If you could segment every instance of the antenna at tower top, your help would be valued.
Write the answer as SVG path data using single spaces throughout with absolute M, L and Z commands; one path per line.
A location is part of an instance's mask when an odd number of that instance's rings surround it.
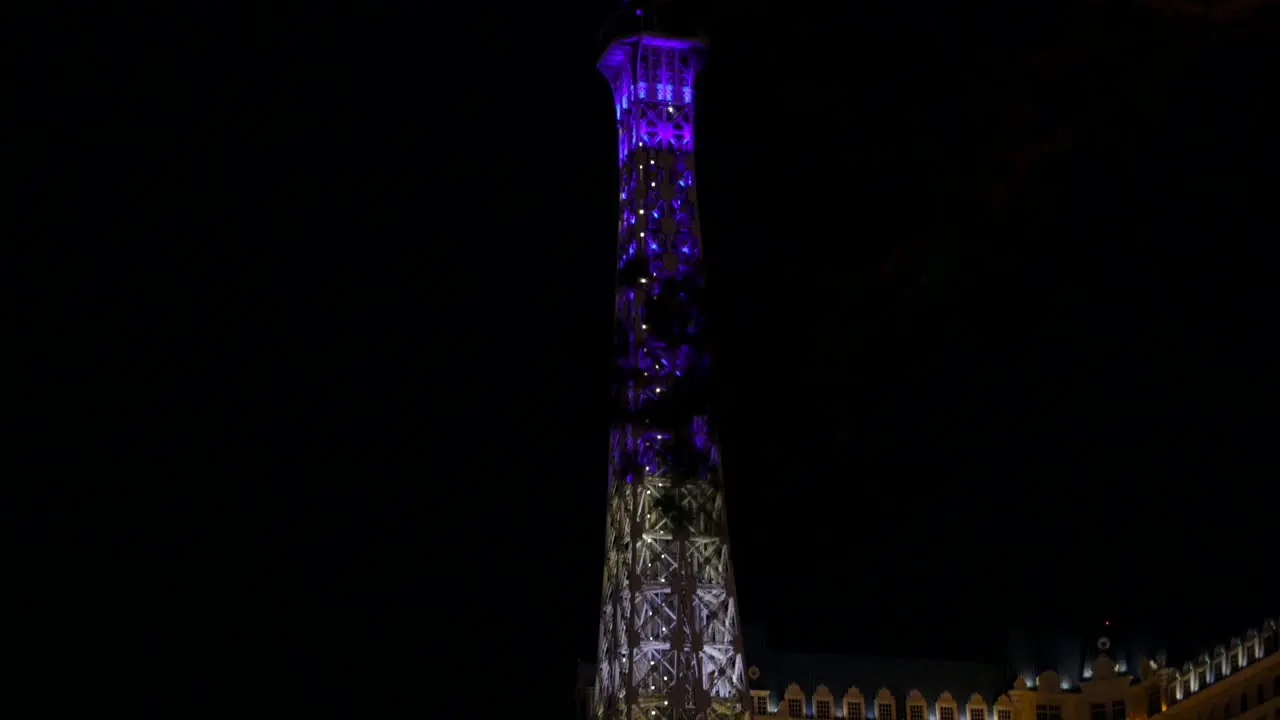
M 657 11 L 658 3 L 653 0 L 618 0 L 617 7 L 600 33 L 601 39 L 606 42 L 613 38 L 644 32 L 657 32 Z
M 637 34 L 669 34 L 677 36 L 703 36 L 702 24 L 696 17 L 696 3 L 685 0 L 679 3 L 668 0 L 618 0 L 615 10 L 600 32 L 600 40 L 606 45 L 613 40 Z

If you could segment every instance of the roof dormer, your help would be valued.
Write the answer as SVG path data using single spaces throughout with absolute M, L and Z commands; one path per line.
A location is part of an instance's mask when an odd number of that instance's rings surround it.
M 939 697 L 936 704 L 937 708 L 936 720 L 957 720 L 959 714 L 958 709 L 958 705 L 956 701 L 949 691 L 943 691 Z
M 897 720 L 896 715 L 896 700 L 886 687 L 881 687 L 875 699 L 875 720 Z
M 980 694 L 974 693 L 969 698 L 966 705 L 966 716 L 967 720 L 989 720 L 987 704 L 985 700 Z
M 865 720 L 866 716 L 866 706 L 864 697 L 856 686 L 852 686 L 846 692 L 841 702 L 843 712 L 846 720 Z
M 792 682 L 786 689 L 783 696 L 783 700 L 781 708 L 781 714 L 789 718 L 805 718 L 805 696 L 803 691 L 798 684 Z
M 1061 692 L 1061 678 L 1057 672 L 1053 670 L 1047 670 L 1039 674 L 1036 679 L 1036 688 L 1038 692 L 1052 694 Z M 1094 662 L 1095 678 L 1097 675 L 1099 662 Z M 1113 668 L 1114 666 L 1107 657 L 1108 668 Z M 1100 662 L 1105 656 L 1099 658 Z
M 918 689 L 912 689 L 908 694 L 906 700 L 906 720 L 928 720 L 927 705 L 926 700 Z
M 1006 694 L 1001 694 L 994 704 L 993 708 L 994 720 L 1012 720 L 1013 717 L 1014 705 L 1010 697 Z
M 813 695 L 813 712 L 815 720 L 834 720 L 835 716 L 834 704 L 836 699 L 825 685 L 819 685 Z

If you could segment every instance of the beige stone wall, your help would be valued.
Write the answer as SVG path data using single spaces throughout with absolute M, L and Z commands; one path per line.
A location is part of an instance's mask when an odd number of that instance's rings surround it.
M 792 682 L 779 698 L 764 690 L 752 690 L 754 714 L 820 720 L 913 720 L 912 707 L 925 720 L 1094 720 L 1091 709 L 1099 704 L 1105 708 L 1106 720 L 1113 720 L 1114 703 L 1124 703 L 1125 720 L 1152 720 L 1147 709 L 1154 704 L 1161 708 L 1158 720 L 1280 720 L 1280 701 L 1275 684 L 1280 676 L 1280 651 L 1276 647 L 1276 622 L 1268 619 L 1260 632 L 1250 630 L 1243 641 L 1235 639 L 1181 668 L 1162 667 L 1154 661 L 1145 661 L 1137 676 L 1118 672 L 1113 662 L 1103 654 L 1093 665 L 1087 679 L 1071 689 L 1063 689 L 1061 676 L 1051 670 L 1043 673 L 1033 682 L 1017 677 L 1011 690 L 992 701 L 960 688 L 945 691 L 935 698 L 926 697 L 916 690 L 909 690 L 899 699 L 885 687 L 866 693 L 853 686 L 837 695 L 825 686 L 806 689 Z M 1183 697 L 1183 681 L 1205 665 L 1210 668 L 1209 681 L 1202 688 L 1196 680 L 1191 694 Z M 879 707 L 890 704 L 892 717 L 880 717 Z M 1247 692 L 1247 709 L 1241 712 L 1240 697 Z M 1262 686 L 1264 702 L 1258 703 L 1258 685 Z
M 1221 678 L 1188 696 L 1169 705 L 1166 694 L 1166 710 L 1161 715 L 1161 720 L 1225 720 L 1226 710 L 1230 707 L 1233 720 L 1280 720 L 1280 698 L 1276 698 L 1276 680 L 1280 675 L 1280 651 L 1257 660 Z M 1247 695 L 1248 709 L 1242 713 L 1240 707 L 1241 694 Z M 1265 702 L 1258 704 L 1257 687 L 1262 684 Z

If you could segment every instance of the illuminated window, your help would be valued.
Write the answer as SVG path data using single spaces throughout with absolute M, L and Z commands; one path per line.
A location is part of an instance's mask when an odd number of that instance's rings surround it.
M 948 706 L 944 706 L 939 708 L 939 720 L 955 720 L 955 708 Z
M 917 704 L 913 704 L 908 707 L 909 715 L 909 720 L 924 720 L 924 707 Z
M 1036 704 L 1036 720 L 1062 720 L 1062 713 L 1060 705 L 1044 705 Z
M 997 714 L 997 720 L 1012 720 L 1012 713 L 1011 709 L 1007 708 L 997 708 L 996 712 Z
M 802 718 L 804 715 L 804 705 L 803 700 L 795 698 L 789 698 L 787 701 L 787 708 L 788 716 L 794 718 Z
M 830 700 L 822 699 L 814 701 L 815 713 L 815 717 L 819 720 L 831 720 L 832 716 L 832 705 Z
M 758 715 L 764 715 L 768 714 L 768 697 L 766 696 L 758 695 L 754 697 L 755 713 Z
M 876 720 L 893 720 L 893 704 L 881 703 L 877 707 L 877 711 Z
M 861 702 L 848 702 L 846 710 L 846 718 L 849 720 L 863 720 L 864 715 Z
M 985 708 L 971 707 L 969 710 L 969 720 L 985 720 Z

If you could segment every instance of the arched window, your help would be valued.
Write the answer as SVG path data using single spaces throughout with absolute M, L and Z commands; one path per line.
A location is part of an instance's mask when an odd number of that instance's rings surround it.
M 1229 701 L 1223 705 L 1223 714 L 1224 720 L 1231 720 L 1234 716 L 1233 709 Z
M 1260 705 L 1265 702 L 1265 698 L 1264 685 L 1261 683 L 1259 683 L 1256 690 L 1256 695 L 1257 703 Z
M 1249 700 L 1247 692 L 1242 692 L 1240 699 L 1240 712 L 1243 713 L 1247 712 L 1248 708 Z

